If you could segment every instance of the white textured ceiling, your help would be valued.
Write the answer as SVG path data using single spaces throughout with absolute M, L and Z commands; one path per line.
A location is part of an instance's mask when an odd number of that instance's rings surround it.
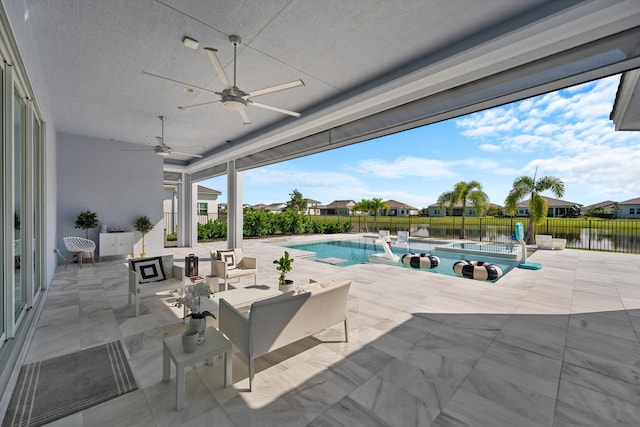
M 192 161 L 189 157 L 171 156 L 175 168 L 203 175 L 232 158 L 241 158 L 267 150 L 262 159 L 245 160 L 246 167 L 329 148 L 321 141 L 315 148 L 313 140 L 275 152 L 274 148 L 350 122 L 418 100 L 433 99 L 432 105 L 445 106 L 449 91 L 460 99 L 471 94 L 463 89 L 473 83 L 563 51 L 639 26 L 640 1 L 488 0 L 252 0 L 35 0 L 25 2 L 27 19 L 35 37 L 57 131 L 153 146 L 160 131 L 159 115 L 166 115 L 165 138 L 171 147 L 202 145 L 207 159 Z M 237 85 L 246 92 L 301 78 L 305 86 L 259 97 L 254 100 L 303 113 L 301 119 L 250 106 L 246 109 L 253 123 L 244 125 L 240 115 L 217 104 L 181 111 L 178 106 L 217 100 L 214 94 L 185 92 L 180 86 L 143 75 L 143 70 L 220 92 L 223 87 L 202 47 L 215 47 L 231 80 L 233 49 L 227 38 L 234 33 L 243 39 L 238 51 Z M 592 67 L 591 79 L 622 70 L 639 54 L 626 52 L 619 69 Z M 544 90 L 560 65 L 549 63 L 549 76 L 532 85 Z M 199 50 L 191 50 L 181 44 L 185 35 L 201 42 Z M 481 89 L 486 92 L 499 85 L 500 79 L 491 80 Z M 448 114 L 467 112 L 459 103 Z M 515 78 L 511 91 L 523 90 Z M 379 119 L 376 136 L 384 132 Z M 499 97 L 488 92 L 483 99 L 490 99 Z M 475 100 L 468 105 L 488 106 Z M 533 71 L 520 77 L 532 79 Z M 392 132 L 397 121 L 386 126 Z M 362 135 L 370 132 L 363 124 Z M 605 59 L 603 65 L 617 62 Z

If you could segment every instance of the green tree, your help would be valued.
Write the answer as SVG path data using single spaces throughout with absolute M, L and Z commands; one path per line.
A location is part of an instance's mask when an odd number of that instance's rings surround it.
M 373 212 L 374 218 L 374 226 L 377 226 L 377 215 L 378 217 L 380 211 L 384 209 L 385 215 L 389 208 L 389 206 L 385 203 L 383 202 L 381 198 L 373 198 L 370 202 L 370 208 Z
M 546 176 L 537 179 L 534 173 L 534 177 L 524 176 L 520 176 L 514 180 L 513 186 L 505 200 L 505 206 L 507 214 L 511 216 L 515 215 L 517 204 L 528 196 L 529 216 L 529 222 L 525 239 L 526 244 L 534 244 L 535 225 L 540 225 L 545 221 L 548 211 L 548 206 L 545 199 L 539 193 L 550 190 L 558 198 L 564 197 L 565 187 L 563 181 L 556 177 Z
M 444 204 L 448 204 L 450 213 L 452 214 L 454 205 L 458 203 L 462 203 L 462 218 L 459 239 L 465 239 L 465 214 L 467 203 L 470 202 L 474 207 L 477 216 L 483 215 L 489 203 L 489 198 L 486 193 L 482 190 L 482 185 L 477 181 L 473 180 L 468 182 L 461 181 L 455 184 L 453 191 L 443 192 L 438 198 L 437 202 L 441 210 Z
M 356 203 L 352 208 L 352 212 L 355 211 L 363 212 L 368 214 L 370 212 L 371 208 L 371 201 L 366 199 L 361 199 L 361 201 Z M 369 232 L 367 219 L 365 216 L 364 220 L 365 228 L 365 232 Z
M 295 188 L 289 195 L 291 199 L 287 203 L 287 209 L 292 209 L 298 212 L 305 212 L 307 205 L 307 201 L 303 197 L 300 191 Z

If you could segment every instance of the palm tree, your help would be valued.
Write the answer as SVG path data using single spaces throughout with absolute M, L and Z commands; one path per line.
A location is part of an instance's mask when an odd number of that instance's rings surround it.
M 443 205 L 448 204 L 452 215 L 454 205 L 458 203 L 462 203 L 462 217 L 461 228 L 459 238 L 465 240 L 465 214 L 467 202 L 471 202 L 474 207 L 477 216 L 482 215 L 485 211 L 489 202 L 489 198 L 487 194 L 483 192 L 481 183 L 475 180 L 468 182 L 461 181 L 455 184 L 453 191 L 443 192 L 438 198 L 437 202 L 442 210 Z
M 381 198 L 374 198 L 370 201 L 370 205 L 369 208 L 373 211 L 374 219 L 374 226 L 377 226 L 377 217 L 379 213 L 380 209 L 385 211 L 385 214 L 389 208 L 387 204 L 383 202 Z
M 353 207 L 351 211 L 357 211 L 364 212 L 368 213 L 370 211 L 371 207 L 371 201 L 366 199 L 361 199 L 361 201 L 356 203 Z M 367 219 L 365 216 L 364 220 L 365 228 L 365 232 L 369 233 Z
M 556 177 L 547 176 L 537 179 L 534 173 L 534 177 L 522 176 L 514 179 L 513 186 L 505 200 L 505 206 L 507 214 L 511 216 L 515 215 L 517 204 L 526 197 L 530 196 L 528 203 L 529 209 L 529 222 L 525 239 L 526 244 L 534 244 L 534 237 L 535 225 L 539 225 L 545 221 L 548 211 L 548 206 L 546 200 L 539 194 L 550 189 L 557 198 L 563 197 L 565 189 L 563 181 Z

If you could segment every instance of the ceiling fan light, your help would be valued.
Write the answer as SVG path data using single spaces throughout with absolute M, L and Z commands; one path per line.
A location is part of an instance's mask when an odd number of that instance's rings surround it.
M 230 110 L 235 111 L 240 111 L 244 110 L 246 106 L 246 102 L 241 101 L 243 100 L 231 99 L 227 99 L 222 101 L 222 103 L 224 107 Z
M 170 155 L 170 153 L 166 151 L 159 151 L 157 154 L 160 156 L 164 158 L 168 158 Z

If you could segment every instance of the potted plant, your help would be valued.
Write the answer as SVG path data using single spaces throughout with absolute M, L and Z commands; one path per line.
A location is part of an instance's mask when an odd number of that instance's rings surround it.
M 197 330 L 203 336 L 206 325 L 206 317 L 211 317 L 215 318 L 215 315 L 207 310 L 201 311 L 201 297 L 209 298 L 210 294 L 210 286 L 204 282 L 189 286 L 188 286 L 183 297 L 177 299 L 175 306 L 180 308 L 184 306 L 191 311 L 184 318 L 190 318 L 189 323 L 189 330 Z
M 293 280 L 286 280 L 286 274 L 292 270 L 292 264 L 294 260 L 292 257 L 291 259 L 287 250 L 282 257 L 273 261 L 273 263 L 277 265 L 276 270 L 280 271 L 279 284 L 280 287 L 283 292 L 289 291 L 293 286 Z
M 144 239 L 146 234 L 154 228 L 153 224 L 147 216 L 142 216 L 137 219 L 134 223 L 134 229 L 142 234 L 142 251 L 140 255 L 142 257 L 146 257 Z
M 82 212 L 76 217 L 74 228 L 83 229 L 85 232 L 85 238 L 89 240 L 89 229 L 97 227 L 99 223 L 97 213 L 87 210 Z

